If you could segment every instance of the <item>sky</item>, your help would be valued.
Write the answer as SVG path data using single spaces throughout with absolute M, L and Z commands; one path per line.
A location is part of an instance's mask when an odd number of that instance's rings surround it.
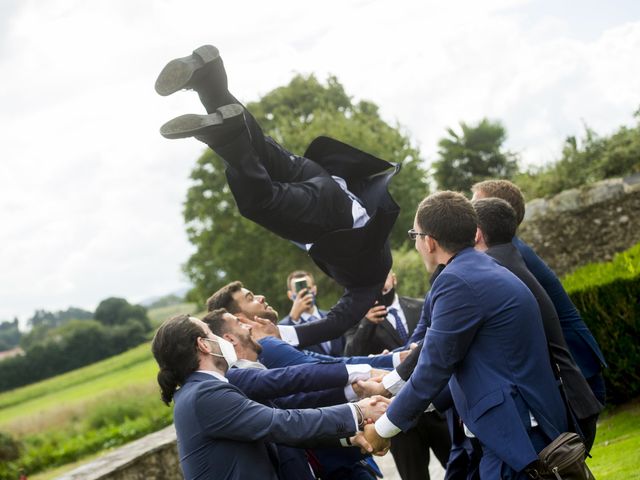
M 186 236 L 182 212 L 191 170 L 204 146 L 193 139 L 168 141 L 157 133 L 161 124 L 178 115 L 203 111 L 194 92 L 179 92 L 169 97 L 158 97 L 152 86 L 165 63 L 207 43 L 219 47 L 228 73 L 230 90 L 244 103 L 257 100 L 273 88 L 287 84 L 295 73 L 315 73 L 321 81 L 334 74 L 354 100 L 366 99 L 378 104 L 384 120 L 400 124 L 421 152 L 427 164 L 437 158 L 437 141 L 461 121 L 473 123 L 484 117 L 503 122 L 508 132 L 507 148 L 520 154 L 524 165 L 540 165 L 558 158 L 564 137 L 583 134 L 585 123 L 602 135 L 634 122 L 633 113 L 640 105 L 640 2 L 633 0 L 583 1 L 469 0 L 430 1 L 330 0 L 322 2 L 276 1 L 146 0 L 1 0 L 0 15 L 0 321 L 18 317 L 23 323 L 36 309 L 59 310 L 72 305 L 93 310 L 104 297 L 119 296 L 134 302 L 187 287 L 189 283 L 180 268 L 194 250 Z

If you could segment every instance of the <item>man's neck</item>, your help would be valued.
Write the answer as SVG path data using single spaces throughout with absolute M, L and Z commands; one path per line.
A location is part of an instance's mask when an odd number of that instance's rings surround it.
M 201 358 L 199 362 L 199 366 L 198 370 L 215 372 L 225 377 L 228 367 L 225 360 L 222 358 L 220 362 L 216 362 L 211 358 Z

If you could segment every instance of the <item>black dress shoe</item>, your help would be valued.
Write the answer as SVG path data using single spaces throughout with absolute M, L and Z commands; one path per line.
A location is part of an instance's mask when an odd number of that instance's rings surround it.
M 193 51 L 192 55 L 172 60 L 162 70 L 155 83 L 155 91 L 164 97 L 183 89 L 193 89 L 198 90 L 200 86 L 211 88 L 220 92 L 227 92 L 227 79 L 222 60 L 216 47 L 209 45 L 204 45 Z
M 215 112 L 207 115 L 188 114 L 177 117 L 164 124 L 160 130 L 161 135 L 170 139 L 177 139 L 181 138 L 194 137 L 210 145 L 221 145 L 229 142 L 239 135 L 246 127 L 244 119 L 244 110 L 242 106 L 237 104 L 220 106 Z

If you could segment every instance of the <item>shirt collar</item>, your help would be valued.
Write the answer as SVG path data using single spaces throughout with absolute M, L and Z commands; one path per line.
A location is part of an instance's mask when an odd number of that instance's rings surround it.
M 301 315 L 301 319 L 305 321 L 306 321 L 312 316 L 313 316 L 317 319 L 321 318 L 320 314 L 316 305 L 314 305 L 313 308 L 312 312 L 303 312 Z
M 202 373 L 210 375 L 224 382 L 229 383 L 228 379 L 226 377 L 219 373 L 214 371 L 208 370 L 197 370 L 198 373 Z

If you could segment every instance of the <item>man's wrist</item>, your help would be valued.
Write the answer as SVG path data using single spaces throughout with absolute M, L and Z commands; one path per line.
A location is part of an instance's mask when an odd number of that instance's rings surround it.
M 398 434 L 401 430 L 389 420 L 386 413 L 385 413 L 376 421 L 374 426 L 376 431 L 380 437 L 385 438 L 390 438 Z
M 354 383 L 360 380 L 367 380 L 371 378 L 371 373 L 372 367 L 368 364 L 345 364 L 348 376 L 347 382 L 349 385 Z
M 382 382 L 383 385 L 386 390 L 393 395 L 397 394 L 405 383 L 405 382 L 398 374 L 397 370 L 394 370 L 387 375 L 383 377 Z
M 278 325 L 277 327 L 279 331 L 281 339 L 282 340 L 294 346 L 299 346 L 299 341 L 297 333 L 295 327 L 290 325 Z

